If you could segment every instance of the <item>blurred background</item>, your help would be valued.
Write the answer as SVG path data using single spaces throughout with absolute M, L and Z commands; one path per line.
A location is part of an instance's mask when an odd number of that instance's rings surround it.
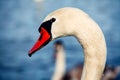
M 34 43 L 37 39 L 39 35 L 38 29 L 43 19 L 51 12 L 52 12 L 57 9 L 64 7 L 74 7 L 82 9 L 84 11 L 92 17 L 100 26 L 104 33 L 106 39 L 108 51 L 107 52 L 107 61 L 106 65 L 114 67 L 120 66 L 120 8 L 120 0 L 68 0 L 18 0 L 0 0 L 0 80 L 50 80 L 53 74 L 55 66 L 55 59 L 53 56 L 54 54 L 54 50 L 53 45 L 54 41 L 42 49 L 36 52 L 32 57 L 28 57 L 28 50 L 32 47 Z M 79 64 L 83 63 L 84 56 L 83 55 L 83 51 L 80 45 L 74 37 L 66 37 L 59 39 L 63 41 L 64 41 L 66 56 L 66 63 L 67 65 L 66 70 L 69 71 L 74 67 Z M 119 73 L 117 77 L 115 80 L 120 80 L 120 75 Z

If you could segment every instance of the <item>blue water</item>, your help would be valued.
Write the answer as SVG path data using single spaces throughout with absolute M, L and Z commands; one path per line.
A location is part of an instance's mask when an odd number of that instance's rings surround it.
M 0 55 L 0 80 L 50 80 L 54 70 L 55 64 L 54 65 L 55 60 L 53 56 L 54 54 L 53 49 L 53 45 L 54 41 L 50 43 L 45 47 L 37 52 L 31 57 L 28 57 L 27 52 L 28 54 L 28 50 L 32 47 L 34 43 L 37 39 L 39 35 L 38 30 L 38 28 L 41 22 L 47 14 L 59 8 L 67 6 L 75 7 L 79 8 L 83 10 L 91 16 L 101 27 L 105 35 L 106 40 L 108 49 L 107 62 L 107 64 L 111 65 L 116 66 L 120 65 L 120 25 L 119 23 L 120 19 L 120 15 L 119 17 L 120 11 L 119 7 L 120 5 L 120 1 L 118 0 L 99 0 L 101 1 L 93 0 L 90 1 L 86 0 L 67 0 L 63 1 L 57 0 L 44 0 L 44 1 L 40 3 L 41 8 L 39 10 L 36 8 L 36 4 L 31 0 L 1 0 L 0 3 Z M 66 54 L 67 70 L 68 70 L 78 64 L 83 62 L 84 57 L 83 55 L 83 51 L 80 45 L 74 37 L 67 37 L 63 38 L 59 38 L 64 41 L 65 48 Z

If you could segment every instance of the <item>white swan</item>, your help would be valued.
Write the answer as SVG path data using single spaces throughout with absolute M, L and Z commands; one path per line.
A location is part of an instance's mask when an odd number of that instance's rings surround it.
M 65 53 L 63 48 L 62 43 L 57 44 L 59 43 L 56 44 L 60 46 L 56 46 L 56 50 L 57 50 L 55 54 L 56 56 L 56 60 L 54 73 L 51 80 L 62 80 L 63 77 L 65 73 L 66 66 Z
M 66 36 L 75 36 L 77 39 L 81 44 L 83 48 L 84 52 L 84 65 L 83 69 L 82 76 L 81 80 L 100 80 L 102 75 L 106 60 L 106 45 L 104 37 L 102 32 L 98 25 L 84 12 L 82 10 L 74 8 L 63 8 L 58 10 L 57 10 L 48 15 L 44 20 L 39 29 L 39 31 L 41 35 L 40 37 L 33 47 L 29 52 L 29 56 L 30 56 L 36 51 L 46 45 L 50 41 L 55 39 L 56 38 Z

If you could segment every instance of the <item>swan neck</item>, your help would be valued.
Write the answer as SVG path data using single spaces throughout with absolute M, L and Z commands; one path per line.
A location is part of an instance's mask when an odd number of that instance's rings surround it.
M 106 46 L 103 34 L 100 32 L 100 36 L 93 36 L 89 34 L 90 35 L 85 36 L 78 33 L 75 36 L 81 45 L 83 49 L 84 55 L 84 65 L 82 75 L 81 80 L 100 80 L 105 66 L 106 58 Z
M 61 48 L 61 50 L 60 48 L 56 54 L 56 58 L 55 69 L 52 79 L 53 80 L 61 80 L 64 75 L 66 67 L 65 53 L 63 48 Z

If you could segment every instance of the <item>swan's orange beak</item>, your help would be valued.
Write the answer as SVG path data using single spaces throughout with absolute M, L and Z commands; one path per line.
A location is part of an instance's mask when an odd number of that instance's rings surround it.
M 30 50 L 28 53 L 29 56 L 31 57 L 33 53 L 34 53 L 38 50 L 40 49 L 48 43 L 49 43 L 50 39 L 51 41 L 51 37 L 50 33 L 46 32 L 48 31 L 42 27 L 41 28 L 40 33 L 41 35 L 37 41 L 34 45 Z

